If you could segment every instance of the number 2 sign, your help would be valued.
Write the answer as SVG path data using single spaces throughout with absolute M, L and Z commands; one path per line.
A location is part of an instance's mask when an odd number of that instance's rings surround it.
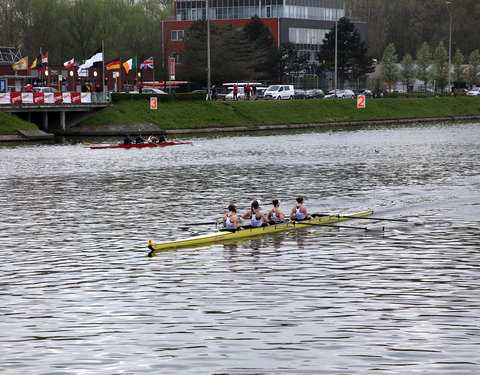
M 365 95 L 358 95 L 357 98 L 357 108 L 366 108 L 366 99 Z

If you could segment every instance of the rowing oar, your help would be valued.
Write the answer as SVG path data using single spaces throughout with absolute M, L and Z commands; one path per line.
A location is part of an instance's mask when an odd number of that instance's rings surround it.
M 319 214 L 315 213 L 311 215 L 314 217 L 329 216 L 333 216 L 338 218 L 365 219 L 383 221 L 390 221 L 405 222 L 409 222 L 409 220 L 405 219 L 400 219 L 384 218 L 370 217 L 360 216 L 362 217 L 357 216 L 353 216 L 334 214 L 335 215 L 323 214 Z
M 314 223 L 310 223 L 303 221 L 294 221 L 293 224 L 305 225 L 316 226 L 331 227 L 338 228 L 355 229 L 359 229 L 367 231 L 369 229 L 366 227 L 349 226 L 330 224 L 324 224 Z
M 207 225 L 218 224 L 218 219 L 217 221 L 203 222 L 197 223 L 181 224 L 184 226 L 192 226 L 203 225 Z

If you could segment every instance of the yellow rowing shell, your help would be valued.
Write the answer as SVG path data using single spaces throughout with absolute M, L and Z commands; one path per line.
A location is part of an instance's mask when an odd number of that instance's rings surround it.
M 204 245 L 216 243 L 228 240 L 237 239 L 284 231 L 306 228 L 310 228 L 317 225 L 321 226 L 323 225 L 334 224 L 346 220 L 351 220 L 353 216 L 360 218 L 366 216 L 373 215 L 373 210 L 364 212 L 349 214 L 344 216 L 340 215 L 323 216 L 321 217 L 303 221 L 295 221 L 283 223 L 257 228 L 248 228 L 234 232 L 226 231 L 220 231 L 194 236 L 188 238 L 157 244 L 153 244 L 149 241 L 148 247 L 151 251 L 148 255 L 152 255 L 155 251 L 172 249 L 176 248 L 195 247 L 200 245 Z

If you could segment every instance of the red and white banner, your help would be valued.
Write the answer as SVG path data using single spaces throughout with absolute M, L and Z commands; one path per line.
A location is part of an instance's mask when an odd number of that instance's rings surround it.
M 0 93 L 0 104 L 11 104 L 10 98 L 10 94 L 8 93 Z
M 46 104 L 63 103 L 92 103 L 91 93 L 0 93 L 0 104 L 41 104 L 48 103 Z
M 169 64 L 170 80 L 175 80 L 175 58 L 169 58 Z
M 41 104 L 45 103 L 44 96 L 44 94 L 42 93 L 33 93 L 33 100 L 35 104 Z

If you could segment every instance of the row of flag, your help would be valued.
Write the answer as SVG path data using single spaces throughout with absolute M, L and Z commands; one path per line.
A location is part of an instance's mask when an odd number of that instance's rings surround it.
M 15 70 L 30 70 L 32 69 L 47 70 L 49 65 L 48 54 L 40 54 L 32 63 L 31 65 L 28 65 L 28 55 L 13 64 L 12 67 Z M 105 65 L 106 70 L 112 70 L 119 69 L 122 65 L 127 74 L 131 70 L 137 69 L 137 60 L 135 56 L 122 64 L 120 58 L 117 58 Z M 103 64 L 103 52 L 101 48 L 95 52 L 91 58 L 86 60 L 81 64 L 78 65 L 79 70 L 85 70 L 91 67 L 97 67 L 102 68 Z M 142 70 L 150 70 L 154 69 L 154 61 L 152 56 L 142 62 L 139 67 Z M 64 69 L 70 69 L 76 66 L 74 59 L 72 58 L 72 59 L 63 63 Z

